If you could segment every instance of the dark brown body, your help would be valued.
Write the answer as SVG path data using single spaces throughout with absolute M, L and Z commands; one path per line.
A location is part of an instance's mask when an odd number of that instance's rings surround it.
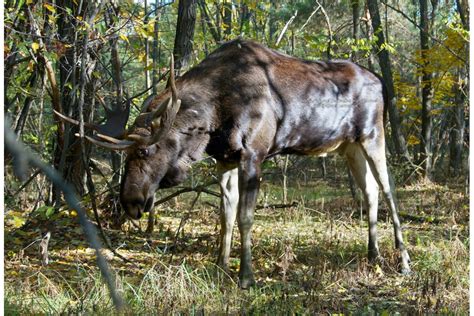
M 271 50 L 253 42 L 237 40 L 225 44 L 177 81 L 179 97 L 182 101 L 182 108 L 194 108 L 207 116 L 208 126 L 204 126 L 210 133 L 210 139 L 206 149 L 208 154 L 227 163 L 232 161 L 237 163 L 247 148 L 255 151 L 262 158 L 281 153 L 314 154 L 323 153 L 347 141 L 353 142 L 369 136 L 377 122 L 382 123 L 383 103 L 381 82 L 375 75 L 353 63 L 346 61 L 320 62 L 303 61 Z M 164 94 L 155 104 L 165 100 L 170 95 Z
M 194 161 L 201 159 L 205 151 L 217 160 L 223 175 L 221 183 L 223 199 L 221 251 L 218 262 L 225 267 L 229 259 L 230 237 L 234 221 L 237 216 L 242 240 L 241 267 L 240 277 L 243 288 L 254 283 L 251 268 L 250 235 L 261 172 L 260 165 L 267 158 L 277 154 L 288 153 L 315 155 L 336 151 L 347 157 L 352 171 L 365 196 L 369 215 L 369 255 L 373 260 L 378 254 L 375 226 L 377 215 L 378 186 L 381 186 L 392 212 L 395 227 L 397 247 L 401 248 L 403 269 L 408 270 L 408 254 L 404 250 L 394 197 L 386 166 L 383 121 L 383 111 L 384 105 L 381 80 L 369 71 L 349 61 L 334 61 L 330 62 L 306 61 L 281 54 L 250 41 L 236 40 L 225 44 L 176 81 L 177 96 L 181 101 L 181 106 L 169 131 L 156 143 L 135 148 L 128 154 L 125 176 L 122 181 L 121 200 L 127 213 L 134 218 L 139 217 L 153 205 L 153 195 L 158 188 L 176 185 L 185 179 L 187 170 Z M 170 99 L 171 91 L 166 91 L 154 99 L 146 110 L 151 113 Z M 150 121 L 145 119 L 135 121 L 135 134 L 146 135 L 150 133 Z

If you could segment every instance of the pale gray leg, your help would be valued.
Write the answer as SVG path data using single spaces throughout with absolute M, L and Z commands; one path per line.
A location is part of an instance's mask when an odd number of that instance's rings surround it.
M 232 169 L 222 173 L 220 182 L 221 196 L 221 206 L 220 221 L 221 225 L 220 244 L 218 263 L 223 269 L 228 269 L 232 238 L 232 232 L 236 217 L 239 198 L 238 179 L 238 168 Z
M 351 144 L 346 151 L 346 156 L 349 166 L 354 177 L 364 196 L 366 208 L 368 213 L 369 234 L 368 235 L 368 257 L 370 261 L 374 261 L 379 255 L 379 250 L 377 238 L 377 225 L 378 203 L 378 196 L 379 188 L 376 180 L 371 171 L 362 149 L 359 144 Z
M 400 221 L 398 216 L 397 203 L 395 195 L 393 181 L 391 181 L 388 171 L 386 161 L 385 150 L 383 142 L 374 140 L 366 140 L 362 145 L 365 151 L 369 165 L 378 183 L 381 188 L 386 201 L 390 208 L 393 225 L 394 226 L 395 244 L 396 248 L 400 250 L 402 269 L 402 273 L 406 274 L 410 272 L 409 264 L 410 260 L 408 253 L 404 245 Z

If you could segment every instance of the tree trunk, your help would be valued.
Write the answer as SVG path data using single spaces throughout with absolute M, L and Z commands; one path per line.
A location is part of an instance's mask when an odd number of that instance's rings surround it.
M 123 83 L 122 68 L 118 50 L 118 35 L 110 37 L 109 43 L 111 50 L 111 59 L 110 61 L 115 92 L 115 99 L 113 102 L 112 111 L 116 112 L 125 110 L 126 105 L 124 101 L 124 90 Z M 113 150 L 111 153 L 111 162 L 113 174 L 112 180 L 112 184 L 114 187 L 118 185 L 120 180 L 121 155 Z M 120 15 L 119 7 L 111 6 L 107 13 L 109 17 L 109 22 L 108 29 L 116 27 L 116 20 L 112 17 Z
M 180 69 L 187 66 L 191 60 L 193 47 L 192 45 L 193 41 L 196 18 L 196 0 L 180 0 L 178 8 L 178 15 L 174 48 L 175 67 L 178 74 Z
M 17 140 L 21 139 L 21 137 L 31 106 L 34 101 L 34 100 L 33 96 L 29 95 L 27 95 L 24 100 L 24 104 L 20 114 L 17 121 L 16 120 L 14 130 L 17 135 Z M 34 69 L 32 74 L 30 78 L 29 79 L 28 86 L 30 89 L 33 94 L 33 92 L 37 83 L 38 72 L 39 70 L 37 66 L 34 66 Z
M 467 0 L 456 0 L 456 8 L 460 16 L 461 21 L 463 25 L 466 30 L 469 30 L 469 1 Z
M 160 0 L 155 0 L 155 12 L 154 31 L 153 35 L 152 56 L 152 63 L 153 67 L 152 74 L 152 89 L 153 95 L 158 94 L 159 64 L 159 48 L 158 50 L 159 26 L 160 13 L 157 9 L 160 3 Z
M 384 106 L 388 106 L 388 110 L 391 129 L 391 135 L 397 155 L 406 159 L 409 160 L 409 157 L 406 144 L 405 139 L 401 131 L 399 114 L 396 105 L 396 99 L 391 67 L 389 52 L 384 48 L 385 40 L 380 18 L 377 0 L 367 0 L 368 7 L 371 17 L 372 24 L 374 32 L 377 37 L 377 47 L 379 51 L 378 57 L 380 66 L 386 88 L 388 103 Z
M 207 6 L 205 0 L 198 0 L 199 5 L 202 19 L 203 19 L 208 27 L 211 34 L 214 39 L 215 43 L 217 43 L 221 41 L 220 34 L 217 30 L 215 25 L 213 23 L 209 14 Z
M 82 114 L 90 115 L 92 111 L 90 107 L 90 99 L 86 100 L 80 98 L 91 98 L 95 97 L 83 92 L 88 89 L 89 82 L 84 82 L 90 75 L 95 67 L 94 54 L 90 54 L 84 48 L 84 44 L 89 42 L 84 40 L 88 33 L 80 30 L 76 17 L 81 16 L 83 21 L 89 21 L 88 16 L 92 14 L 91 10 L 95 7 L 92 2 L 83 3 L 82 6 L 77 5 L 75 1 L 64 0 L 58 2 L 58 7 L 67 7 L 71 8 L 72 14 L 60 14 L 58 18 L 58 31 L 61 42 L 71 45 L 60 59 L 58 65 L 60 76 L 60 85 L 62 110 L 66 115 L 79 121 L 88 119 Z M 85 167 L 82 154 L 81 142 L 74 134 L 79 132 L 78 127 L 65 124 L 70 126 L 64 131 L 64 140 L 63 145 L 58 141 L 54 156 L 54 164 L 66 181 L 72 184 L 79 195 L 85 194 Z M 60 200 L 59 188 L 55 188 L 53 200 L 55 205 L 59 205 Z M 77 97 L 77 91 L 81 91 L 79 100 Z M 82 106 L 84 111 L 79 111 Z
M 275 35 L 277 32 L 277 26 L 278 18 L 276 13 L 278 12 L 278 1 L 272 0 L 271 2 L 272 8 L 269 14 L 269 23 L 268 21 L 269 26 L 268 31 L 269 29 L 268 43 L 274 43 L 276 42 Z
M 146 36 L 145 41 L 145 48 L 144 46 L 145 52 L 145 88 L 147 91 L 151 86 L 151 81 L 150 72 L 148 66 L 149 59 L 150 43 L 147 36 Z M 144 22 L 147 26 L 149 22 L 148 9 L 148 0 L 144 0 L 144 10 L 145 18 Z M 148 91 L 148 94 L 152 93 L 150 92 L 152 91 Z
M 352 23 L 353 25 L 352 36 L 355 43 L 353 44 L 357 45 L 357 42 L 359 38 L 359 32 L 360 26 L 359 28 L 360 23 L 359 21 L 360 15 L 359 0 L 353 0 L 351 1 L 352 11 Z M 357 55 L 356 52 L 351 52 L 351 60 L 354 60 L 353 61 L 357 59 Z
M 458 75 L 457 82 L 454 86 L 455 104 L 452 115 L 452 128 L 450 134 L 450 166 L 452 169 L 455 176 L 461 174 L 462 170 L 462 156 L 464 145 L 465 121 L 465 112 L 466 100 L 469 100 L 469 88 L 467 83 L 469 82 L 469 71 L 467 65 L 463 65 L 458 71 Z M 467 0 L 456 0 L 456 6 L 462 23 L 465 30 L 469 31 L 469 4 Z M 468 49 L 470 48 L 466 44 L 466 57 L 469 54 Z
M 464 144 L 464 140 L 465 118 L 464 111 L 467 92 L 467 85 L 460 85 L 462 76 L 459 73 L 458 78 L 458 83 L 456 83 L 454 87 L 455 93 L 455 106 L 452 111 L 452 128 L 450 134 L 450 166 L 453 171 L 453 176 L 458 176 L 462 171 L 462 155 Z
M 216 30 L 218 34 L 218 38 L 222 39 L 222 27 L 221 23 L 222 17 L 221 9 L 222 9 L 221 5 L 220 0 L 216 0 L 215 3 L 216 9 L 215 18 L 215 22 Z M 204 1 L 206 0 L 202 0 Z
M 373 29 L 372 29 L 370 13 L 367 6 L 364 9 L 364 19 L 365 23 L 366 35 L 369 40 L 372 40 L 373 36 Z M 370 71 L 375 72 L 374 65 L 375 64 L 374 59 L 373 49 L 369 51 L 369 52 L 367 60 L 367 66 Z
M 250 16 L 251 14 L 247 5 L 243 2 L 241 3 L 240 22 L 240 28 L 239 32 L 240 36 L 244 36 L 244 29 L 248 30 L 249 28 L 249 24 Z
M 432 147 L 431 143 L 432 123 L 432 117 L 431 113 L 432 107 L 433 90 L 432 83 L 432 73 L 428 69 L 430 63 L 427 56 L 427 51 L 430 47 L 429 42 L 429 37 L 430 27 L 428 15 L 428 4 L 427 0 L 419 0 L 420 6 L 420 41 L 422 64 L 421 63 L 422 83 L 422 113 L 421 111 L 422 127 L 420 145 L 420 160 L 425 178 L 429 179 L 431 178 L 432 164 Z
M 76 36 L 76 20 L 64 12 L 58 16 L 58 27 L 59 39 L 64 43 L 71 45 L 60 58 L 58 61 L 59 75 L 59 86 L 61 98 L 60 101 L 63 112 L 68 116 L 77 119 L 78 114 L 75 108 L 76 101 L 72 92 L 77 83 L 76 76 L 76 66 L 78 62 L 76 54 L 76 44 L 78 44 Z M 74 134 L 79 130 L 69 124 L 65 124 L 64 136 L 61 140 L 58 133 L 53 163 L 56 169 L 62 174 L 64 179 L 70 181 L 70 170 L 74 170 L 73 166 L 81 163 L 81 159 L 79 142 L 74 146 L 72 145 L 75 140 Z M 73 1 L 63 0 L 57 3 L 59 7 L 66 7 L 71 8 L 72 16 L 80 16 L 80 12 L 78 12 L 78 7 Z M 56 206 L 60 205 L 61 201 L 60 187 L 53 187 L 53 202 Z M 84 184 L 82 181 L 83 177 L 79 175 L 74 183 L 75 189 L 79 194 L 83 192 Z M 79 167 L 76 171 L 80 171 Z
M 233 5 L 232 0 L 225 0 L 224 5 L 224 17 L 223 21 L 225 25 L 224 34 L 226 40 L 228 40 L 231 38 L 232 30 L 232 11 Z

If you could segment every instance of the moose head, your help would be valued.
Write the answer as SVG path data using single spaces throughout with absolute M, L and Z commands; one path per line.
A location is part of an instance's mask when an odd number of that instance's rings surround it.
M 124 173 L 121 180 L 120 201 L 127 215 L 134 219 L 140 218 L 143 214 L 151 209 L 154 203 L 154 195 L 158 188 L 165 188 L 181 183 L 185 178 L 192 161 L 198 160 L 202 155 L 209 138 L 209 126 L 203 118 L 208 113 L 204 110 L 200 110 L 196 103 L 195 97 L 184 96 L 182 101 L 179 97 L 175 79 L 173 58 L 171 58 L 169 87 L 158 96 L 153 96 L 146 101 L 142 113 L 138 115 L 131 127 L 126 132 L 123 117 L 129 113 L 122 112 L 108 118 L 107 122 L 101 125 L 89 124 L 85 126 L 97 131 L 93 137 L 85 136 L 87 140 L 94 144 L 107 149 L 126 152 Z M 59 118 L 79 126 L 79 122 L 54 111 Z M 181 116 L 176 118 L 179 111 Z

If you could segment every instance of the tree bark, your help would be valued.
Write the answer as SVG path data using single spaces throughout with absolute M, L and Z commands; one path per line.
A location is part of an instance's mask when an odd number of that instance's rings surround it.
M 367 6 L 364 9 L 364 17 L 366 33 L 367 38 L 370 40 L 373 38 L 373 31 L 371 23 L 371 18 L 370 13 Z M 375 61 L 374 63 L 374 58 L 373 49 L 369 51 L 369 52 L 367 60 L 367 66 L 369 70 L 373 72 L 375 71 L 374 67 Z
M 154 32 L 153 36 L 152 55 L 152 61 L 153 67 L 152 74 L 152 89 L 153 95 L 158 94 L 159 72 L 159 50 L 158 46 L 159 32 L 158 33 L 159 27 L 160 13 L 157 9 L 160 3 L 160 0 L 155 0 L 155 11 Z
M 208 27 L 211 34 L 216 44 L 217 43 L 221 41 L 220 34 L 212 21 L 210 16 L 208 10 L 205 0 L 198 0 L 202 18 L 205 22 Z
M 57 3 L 59 7 L 67 7 L 71 9 L 71 15 L 65 12 L 60 14 L 57 21 L 59 38 L 62 43 L 71 45 L 60 58 L 58 64 L 60 76 L 60 87 L 62 112 L 68 116 L 79 121 L 88 120 L 91 114 L 90 99 L 94 97 L 84 92 L 90 84 L 90 78 L 96 62 L 94 58 L 97 54 L 89 54 L 91 48 L 85 38 L 90 32 L 81 30 L 79 26 L 85 23 L 93 24 L 90 20 L 90 15 L 98 13 L 91 11 L 96 7 L 92 1 L 86 1 L 78 3 L 68 0 L 62 0 Z M 85 166 L 82 157 L 81 143 L 74 134 L 80 132 L 78 127 L 66 123 L 63 145 L 58 141 L 54 156 L 54 166 L 63 176 L 65 180 L 72 184 L 79 195 L 83 195 L 85 191 Z M 60 188 L 55 187 L 53 200 L 56 206 L 60 204 Z M 75 17 L 81 16 L 83 23 Z M 83 107 L 83 111 L 79 110 Z
M 191 60 L 193 47 L 192 43 L 193 43 L 194 34 L 196 18 L 196 0 L 180 0 L 178 8 L 178 15 L 174 48 L 175 68 L 178 74 L 180 69 L 187 66 Z
M 409 157 L 406 144 L 405 139 L 401 131 L 399 114 L 396 105 L 396 97 L 392 74 L 390 58 L 388 51 L 384 48 L 385 40 L 380 18 L 377 0 L 367 0 L 368 7 L 371 17 L 372 24 L 374 32 L 377 37 L 377 47 L 379 51 L 378 56 L 380 67 L 386 88 L 388 103 L 384 106 L 388 106 L 388 110 L 391 129 L 391 137 L 394 144 L 395 150 L 398 156 L 409 160 Z
M 224 5 L 224 17 L 223 21 L 225 25 L 224 36 L 225 34 L 225 39 L 228 40 L 231 38 L 232 30 L 232 11 L 233 5 L 232 0 L 225 0 Z
M 462 171 L 462 157 L 464 145 L 465 121 L 465 112 L 466 100 L 469 100 L 469 90 L 468 86 L 469 78 L 469 71 L 467 65 L 464 65 L 459 68 L 458 73 L 457 81 L 453 88 L 455 97 L 455 107 L 453 108 L 451 124 L 452 124 L 452 128 L 450 132 L 450 166 L 453 171 L 453 175 L 458 176 Z M 456 0 L 456 6 L 463 26 L 465 30 L 469 31 L 469 4 L 467 0 Z M 466 57 L 469 53 L 469 48 L 466 44 Z
M 352 36 L 356 46 L 359 39 L 359 35 L 360 23 L 359 18 L 360 20 L 360 15 L 359 0 L 353 0 L 351 1 L 352 11 L 352 27 L 353 25 Z M 351 60 L 356 60 L 357 56 L 356 52 L 351 52 Z
M 427 52 L 430 48 L 429 41 L 430 23 L 428 16 L 428 4 L 427 0 L 419 0 L 420 8 L 420 43 L 422 63 L 421 65 L 422 81 L 422 113 L 421 111 L 422 127 L 420 145 L 420 161 L 422 165 L 424 177 L 429 179 L 431 178 L 432 164 L 432 146 L 431 142 L 432 124 L 432 114 L 431 116 L 433 94 L 432 79 L 432 74 L 429 68 L 430 63 L 428 59 Z
M 469 30 L 469 4 L 468 0 L 456 0 L 456 7 L 458 12 L 460 16 L 461 21 L 463 25 L 466 30 Z
M 147 90 L 151 87 L 151 83 L 150 72 L 148 68 L 150 45 L 148 38 L 147 36 L 145 39 L 145 48 L 144 46 L 145 52 L 145 90 Z M 144 11 L 145 17 L 144 21 L 145 25 L 148 25 L 149 21 L 148 8 L 148 0 L 144 0 Z M 149 90 L 147 94 L 148 94 L 152 93 Z
M 112 71 L 112 77 L 115 89 L 115 99 L 113 102 L 112 111 L 115 112 L 119 111 L 123 112 L 127 106 L 124 101 L 124 89 L 121 63 L 118 51 L 118 35 L 110 37 L 109 43 L 111 50 L 111 58 L 110 62 Z M 113 186 L 119 185 L 120 179 L 121 155 L 113 150 L 111 153 L 111 162 L 113 174 L 112 181 Z M 109 23 L 108 28 L 114 28 L 116 23 L 113 17 L 115 16 L 119 16 L 119 7 L 112 6 L 107 12 L 109 16 Z
M 269 14 L 269 23 L 268 21 L 269 26 L 268 31 L 269 33 L 268 38 L 268 42 L 270 43 L 274 43 L 276 42 L 275 35 L 277 32 L 277 21 L 278 23 L 277 13 L 279 5 L 278 1 L 273 0 L 269 2 L 272 4 L 272 9 Z
M 465 117 L 464 110 L 466 101 L 467 91 L 467 84 L 462 85 L 462 77 L 460 73 L 458 76 L 458 81 L 453 88 L 455 95 L 455 106 L 452 111 L 452 128 L 450 132 L 450 166 L 453 172 L 453 176 L 458 176 L 462 171 L 462 156 L 464 144 Z
M 241 3 L 240 22 L 240 28 L 239 32 L 240 36 L 243 36 L 244 34 L 244 28 L 247 29 L 249 28 L 249 24 L 250 16 L 251 14 L 247 5 L 243 2 Z
M 24 104 L 18 119 L 15 123 L 14 131 L 17 136 L 17 140 L 20 140 L 31 106 L 34 101 L 34 99 L 31 95 L 27 95 L 24 100 Z M 32 93 L 33 93 L 37 83 L 38 72 L 39 70 L 37 66 L 34 66 L 33 72 L 29 79 L 28 85 Z

